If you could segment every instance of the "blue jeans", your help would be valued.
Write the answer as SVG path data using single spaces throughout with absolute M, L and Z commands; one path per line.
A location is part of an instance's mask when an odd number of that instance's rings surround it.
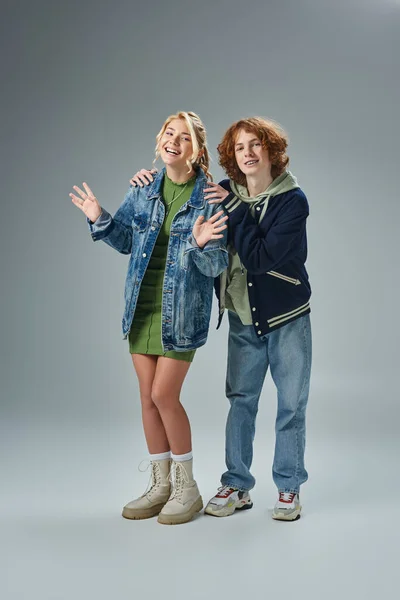
M 276 435 L 275 451 L 273 465 L 273 479 L 279 491 L 298 492 L 301 484 L 307 480 L 308 476 L 304 466 L 305 438 L 305 416 L 309 390 L 311 363 L 311 333 L 310 316 L 306 315 L 258 339 L 252 325 L 244 326 L 234 312 L 229 311 L 229 324 L 228 361 L 226 385 L 226 395 L 231 403 L 226 426 L 226 460 L 227 470 L 222 476 L 220 483 L 248 491 L 255 486 L 255 480 L 250 471 L 253 455 L 253 444 L 258 404 L 268 366 L 277 389 L 278 407 L 275 429 Z

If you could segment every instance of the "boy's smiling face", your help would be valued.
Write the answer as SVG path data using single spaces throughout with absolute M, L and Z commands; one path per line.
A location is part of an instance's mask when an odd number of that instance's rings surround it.
M 268 150 L 264 149 L 260 140 L 255 134 L 244 130 L 240 130 L 237 137 L 235 145 L 235 157 L 239 168 L 245 176 L 255 176 L 258 174 L 265 173 L 266 169 L 270 174 L 271 166 Z

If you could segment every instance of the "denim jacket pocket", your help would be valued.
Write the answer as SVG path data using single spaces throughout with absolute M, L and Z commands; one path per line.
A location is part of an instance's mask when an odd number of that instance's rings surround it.
M 185 248 L 183 245 L 181 252 L 180 264 L 182 269 L 186 271 L 188 270 L 189 264 L 189 254 L 190 250 L 185 249 Z
M 187 245 L 186 243 L 192 231 L 189 227 L 184 229 L 178 229 L 174 231 L 171 235 L 179 239 L 179 253 L 180 257 L 179 261 L 181 268 L 187 271 L 188 267 L 188 259 L 186 247 Z
M 138 213 L 140 214 L 136 214 L 133 216 L 132 225 L 133 229 L 137 231 L 142 233 L 143 232 L 147 229 L 148 225 L 148 215 L 143 213 Z
M 191 234 L 192 230 L 190 228 L 187 228 L 183 229 L 175 230 L 174 233 L 179 236 L 180 240 L 185 243 L 187 243 L 186 242 Z

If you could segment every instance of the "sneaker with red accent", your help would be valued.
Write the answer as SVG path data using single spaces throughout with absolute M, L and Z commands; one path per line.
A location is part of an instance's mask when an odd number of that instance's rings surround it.
M 302 508 L 300 504 L 299 494 L 290 492 L 279 492 L 279 497 L 277 501 L 273 510 L 272 518 L 276 520 L 291 521 L 296 520 L 300 518 L 300 513 Z
M 220 517 L 230 516 L 237 510 L 244 510 L 251 509 L 253 505 L 248 491 L 241 491 L 236 488 L 228 486 L 223 486 L 218 489 L 217 493 L 208 503 L 204 512 L 210 515 Z

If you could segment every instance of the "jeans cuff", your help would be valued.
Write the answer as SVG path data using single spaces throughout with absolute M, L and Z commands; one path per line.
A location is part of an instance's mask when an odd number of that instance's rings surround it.
M 224 486 L 226 486 L 234 488 L 239 491 L 246 492 L 250 491 L 249 490 L 248 488 L 244 488 L 239 486 L 235 483 L 223 480 L 225 481 L 222 481 L 221 479 L 221 484 Z
M 278 488 L 278 493 L 290 493 L 299 494 L 299 489 L 287 488 Z

